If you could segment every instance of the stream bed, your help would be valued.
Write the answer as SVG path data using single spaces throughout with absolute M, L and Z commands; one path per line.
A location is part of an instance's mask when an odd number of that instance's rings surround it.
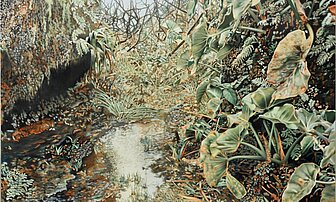
M 162 156 L 157 149 L 159 146 L 159 140 L 164 140 L 165 133 L 162 121 L 157 122 L 139 123 L 135 123 L 120 127 L 114 128 L 98 140 L 102 143 L 105 153 L 106 160 L 114 163 L 116 174 L 120 181 L 126 181 L 124 188 L 120 193 L 120 198 L 116 201 L 126 201 L 129 199 L 136 197 L 150 198 L 154 197 L 157 188 L 164 183 L 164 179 L 151 171 L 150 166 L 152 164 Z
M 170 138 L 169 133 L 165 133 L 165 122 L 161 120 L 151 120 L 146 122 L 140 122 L 114 126 L 101 131 L 99 135 L 95 130 L 83 132 L 74 132 L 73 127 L 62 125 L 56 125 L 50 130 L 45 131 L 40 134 L 23 137 L 17 142 L 5 142 L 3 146 L 2 161 L 2 176 L 4 180 L 2 193 L 8 201 L 130 201 L 148 201 L 155 198 L 157 190 L 166 180 L 158 173 L 154 173 L 150 166 L 163 156 L 160 148 L 164 142 Z

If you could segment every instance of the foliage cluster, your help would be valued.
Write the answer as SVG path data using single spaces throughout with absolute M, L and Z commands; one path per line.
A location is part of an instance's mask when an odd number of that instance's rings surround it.
M 151 18 L 144 25 L 136 39 L 116 46 L 114 73 L 109 75 L 110 86 L 97 93 L 96 105 L 103 107 L 116 117 L 121 118 L 142 105 L 158 109 L 168 108 L 181 103 L 193 106 L 197 101 L 199 109 L 198 113 L 187 111 L 201 118 L 181 129 L 182 133 L 194 132 L 194 137 L 182 134 L 180 141 L 174 146 L 170 145 L 175 159 L 181 160 L 192 138 L 201 143 L 200 156 L 206 181 L 211 186 L 217 186 L 224 178 L 226 186 L 236 198 L 241 199 L 247 194 L 243 184 L 230 173 L 229 165 L 241 159 L 263 161 L 267 164 L 272 162 L 281 166 L 292 166 L 296 167 L 282 195 L 283 201 L 298 201 L 307 195 L 316 187 L 323 188 L 321 201 L 327 200 L 329 196 L 334 195 L 335 176 L 330 174 L 334 172 L 335 158 L 335 150 L 333 146 L 335 133 L 335 110 L 308 111 L 301 106 L 295 106 L 297 96 L 304 97 L 309 89 L 311 74 L 308 68 L 312 62 L 329 72 L 331 68 L 322 66 L 334 56 L 333 32 L 335 15 L 330 1 L 323 1 L 319 3 L 294 1 L 270 1 L 262 2 L 257 0 L 245 1 L 240 0 L 228 1 L 201 1 L 191 0 L 175 12 L 168 9 L 169 17 L 163 18 Z M 241 154 L 241 148 L 249 148 L 250 155 Z M 206 120 L 216 122 L 215 126 L 209 124 Z M 316 31 L 316 23 L 322 27 Z M 315 23 L 312 28 L 309 22 Z M 312 153 L 316 157 L 311 159 Z M 129 95 L 127 99 L 123 95 Z
M 306 40 L 305 31 L 295 30 L 289 33 L 278 43 L 271 59 L 267 65 L 267 87 L 262 87 L 244 96 L 238 96 L 234 89 L 234 83 L 222 83 L 222 76 L 213 71 L 197 88 L 196 97 L 198 102 L 206 101 L 206 110 L 211 119 L 217 121 L 216 129 L 209 131 L 192 126 L 188 129 L 205 136 L 200 149 L 200 159 L 203 164 L 204 174 L 209 185 L 216 186 L 223 177 L 225 177 L 227 187 L 237 199 L 241 199 L 247 194 L 243 184 L 230 174 L 229 167 L 230 162 L 240 159 L 258 160 L 276 163 L 282 166 L 292 164 L 298 166 L 292 175 L 282 196 L 283 201 L 298 201 L 310 193 L 317 184 L 325 185 L 322 194 L 321 201 L 328 201 L 330 196 L 334 196 L 335 175 L 326 175 L 327 171 L 335 172 L 334 167 L 336 154 L 332 148 L 336 132 L 335 127 L 335 111 L 317 111 L 309 112 L 302 108 L 296 108 L 290 103 L 296 96 L 304 94 L 308 88 L 308 82 L 311 75 L 308 69 L 306 58 L 308 54 L 313 55 L 319 45 L 313 47 L 313 52 L 309 54 L 315 33 L 308 23 L 303 7 L 299 1 L 289 1 L 288 7 L 292 10 L 296 17 L 297 22 L 302 22 L 307 28 L 309 36 Z M 225 16 L 228 21 L 225 25 L 225 18 L 220 26 L 213 26 L 215 21 L 208 20 L 199 24 L 192 36 L 191 50 L 192 56 L 189 60 L 193 60 L 195 72 L 199 72 L 200 62 L 208 54 L 215 53 L 218 60 L 226 59 L 235 45 L 229 43 L 237 35 L 241 35 L 237 29 L 245 29 L 262 33 L 262 30 L 238 25 L 244 21 L 243 16 L 252 11 L 249 7 L 256 6 L 260 12 L 259 15 L 263 15 L 262 4 L 258 1 L 238 1 L 226 4 Z M 252 44 L 259 42 L 254 36 L 246 38 L 240 52 L 232 62 L 232 66 L 240 66 L 250 54 L 256 50 Z M 240 155 L 241 144 L 248 148 L 252 151 L 251 155 Z M 206 9 L 205 16 L 211 14 L 215 6 L 203 4 Z M 227 105 L 233 106 L 237 111 L 233 114 L 227 113 Z M 306 158 L 313 153 L 317 156 L 313 161 Z M 252 137 L 257 146 L 245 140 Z M 198 1 L 190 1 L 193 9 Z M 291 145 L 284 148 L 289 137 Z M 317 64 L 326 62 L 318 58 Z M 280 138 L 286 133 L 286 140 Z M 320 7 L 327 2 L 320 2 Z M 331 120 L 327 115 L 333 116 Z
M 17 200 L 18 199 L 22 199 L 32 194 L 32 192 L 34 189 L 33 184 L 34 180 L 32 179 L 27 179 L 27 175 L 14 168 L 15 169 L 10 169 L 7 164 L 8 163 L 2 163 L 1 166 L 2 190 L 3 188 L 5 191 L 5 197 L 7 201 Z

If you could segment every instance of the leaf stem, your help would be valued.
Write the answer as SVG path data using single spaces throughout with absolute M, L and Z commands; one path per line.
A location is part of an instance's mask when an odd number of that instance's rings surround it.
M 290 6 L 294 13 L 296 19 L 300 22 L 301 22 L 300 16 L 297 8 L 294 4 L 292 0 L 288 0 L 288 2 Z
M 249 124 L 250 127 L 253 133 L 260 148 L 264 154 L 266 158 L 266 155 L 265 150 L 262 143 L 261 142 L 257 133 L 252 125 L 253 124 Z
M 264 128 L 265 128 L 269 138 L 268 150 L 271 151 L 272 141 L 273 141 L 272 138 L 272 133 L 274 125 L 273 123 L 272 125 L 271 132 L 269 129 L 267 125 L 265 120 L 261 121 L 263 122 Z
M 295 141 L 288 150 L 285 156 L 284 161 L 287 162 L 288 162 L 289 158 L 291 153 L 295 147 L 305 136 L 305 134 L 301 134 L 301 136 L 295 140 Z
M 241 142 L 241 144 L 249 147 L 255 151 L 263 157 L 264 157 L 265 160 L 266 158 L 266 153 L 259 149 L 255 146 L 246 142 Z
M 255 28 L 244 26 L 239 26 L 238 28 L 252 31 L 264 34 L 266 34 L 266 31 L 261 29 Z
M 336 181 L 327 182 L 323 181 L 320 181 L 316 180 L 316 183 L 327 185 L 331 185 L 336 183 Z
M 228 161 L 230 161 L 238 159 L 243 159 L 258 160 L 266 160 L 261 156 L 245 156 L 241 155 L 243 156 L 235 156 L 228 158 Z

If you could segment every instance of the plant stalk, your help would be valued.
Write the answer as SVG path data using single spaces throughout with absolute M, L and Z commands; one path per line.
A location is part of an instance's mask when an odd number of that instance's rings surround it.
M 323 181 L 320 181 L 316 180 L 316 183 L 327 185 L 331 185 L 336 183 L 336 181 L 327 182 Z
M 288 162 L 289 158 L 291 153 L 295 147 L 305 136 L 305 134 L 301 134 L 301 136 L 295 140 L 295 141 L 288 150 L 285 156 L 284 161 L 284 162 Z
M 253 133 L 260 148 L 265 155 L 266 158 L 266 153 L 262 143 L 261 142 L 257 133 L 251 123 L 250 126 L 250 127 Z
M 264 34 L 266 34 L 266 31 L 261 29 L 254 28 L 245 26 L 239 26 L 238 28 L 252 31 Z
M 273 142 L 272 135 L 274 124 L 272 124 L 271 132 L 269 129 L 264 119 L 263 122 L 264 128 L 265 128 L 267 133 L 269 137 L 269 142 L 268 147 L 269 151 L 271 151 L 271 147 Z
M 235 156 L 228 158 L 228 162 L 229 161 L 240 159 L 244 159 L 257 160 L 266 160 L 261 156 L 245 156 L 241 155 L 243 156 Z
M 259 149 L 253 145 L 246 142 L 241 142 L 241 144 L 249 147 L 255 151 L 259 154 L 261 155 L 259 156 L 262 156 L 265 160 L 266 158 L 266 153 Z

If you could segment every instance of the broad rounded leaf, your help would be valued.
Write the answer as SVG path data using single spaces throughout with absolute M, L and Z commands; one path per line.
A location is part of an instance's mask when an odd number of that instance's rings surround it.
M 298 127 L 299 121 L 296 115 L 294 106 L 290 104 L 285 104 L 282 106 L 278 107 L 274 107 L 271 111 L 267 112 L 263 115 L 260 116 L 260 117 L 268 120 L 274 123 L 280 123 L 285 124 L 287 128 L 293 129 L 297 129 Z
M 273 93 L 275 92 L 275 89 L 271 87 L 267 87 L 269 88 L 260 88 L 251 94 L 251 98 L 254 104 L 256 105 L 257 109 L 266 109 L 270 106 Z
M 299 128 L 304 132 L 312 132 L 316 126 L 320 125 L 320 117 L 318 117 L 315 113 L 311 113 L 307 111 L 306 110 L 301 108 L 302 109 L 297 110 L 296 113 L 297 116 L 300 121 Z
M 227 173 L 226 178 L 226 183 L 228 188 L 231 192 L 237 199 L 241 199 L 242 198 L 246 195 L 246 191 L 244 186 L 234 177 L 229 173 Z
M 228 45 L 226 45 L 221 48 L 220 49 L 217 53 L 217 59 L 220 60 L 224 60 L 222 59 L 226 58 L 227 54 L 228 56 L 229 54 L 232 49 L 232 47 Z
M 228 29 L 233 21 L 234 21 L 233 14 L 231 7 L 228 7 L 228 9 L 225 15 L 224 14 L 224 18 L 220 25 L 218 27 L 218 31 L 223 31 L 224 29 Z M 228 31 L 227 31 L 228 33 L 230 32 Z
M 266 109 L 272 104 L 271 99 L 272 101 L 272 96 L 275 91 L 275 89 L 271 87 L 267 87 L 269 88 L 260 88 L 244 97 L 242 100 L 250 109 L 257 112 L 261 112 Z
M 203 24 L 198 25 L 195 32 L 193 33 L 192 38 L 192 52 L 193 56 L 197 62 L 200 58 L 201 58 L 207 45 L 208 34 L 207 33 L 207 28 L 206 23 L 201 23 Z
M 251 5 L 251 1 L 249 0 L 233 0 L 232 5 L 233 11 L 233 15 L 234 19 L 240 18 L 247 10 Z
M 182 32 L 182 30 L 177 23 L 171 20 L 167 20 L 162 26 L 170 30 L 171 31 L 178 33 Z
M 246 128 L 248 128 L 249 124 L 249 120 L 253 115 L 254 114 L 247 105 L 244 105 L 242 109 L 242 112 L 239 112 L 235 114 L 229 115 L 227 115 L 228 125 L 230 127 L 234 124 L 240 124 L 244 126 Z
M 227 130 L 218 137 L 214 143 L 212 143 L 211 147 L 217 147 L 217 148 L 222 150 L 227 153 L 231 153 L 235 152 L 238 148 L 240 144 L 241 140 L 241 133 L 245 130 L 243 126 L 239 125 L 234 128 L 231 128 Z
M 320 167 L 317 165 L 313 163 L 304 163 L 295 169 L 295 170 L 290 179 L 282 197 L 283 202 L 296 202 L 300 201 L 303 197 L 309 194 L 312 190 L 316 183 L 316 178 L 318 174 L 320 171 Z
M 196 3 L 197 5 L 197 0 L 189 0 L 189 2 L 187 6 L 187 11 L 189 16 L 191 16 L 195 13 Z
M 207 88 L 206 92 L 209 97 L 212 98 L 222 98 L 223 92 L 221 88 L 216 86 L 210 85 L 208 85 Z
M 222 177 L 226 175 L 228 164 L 228 159 L 225 157 L 220 155 L 215 157 L 209 156 L 207 156 L 204 161 L 204 173 L 207 183 L 211 186 L 216 186 L 218 182 Z
M 322 194 L 320 202 L 335 202 L 335 192 L 336 186 L 335 186 L 336 184 L 335 183 L 331 185 L 326 185 L 322 192 Z
M 324 120 L 329 122 L 332 123 L 336 120 L 336 110 L 323 110 L 321 114 L 321 116 Z
M 200 103 L 202 99 L 202 98 L 205 93 L 210 82 L 208 79 L 203 81 L 202 81 L 197 88 L 196 93 L 196 99 L 198 103 Z
M 330 164 L 334 166 L 336 163 L 336 150 L 335 146 L 336 138 L 336 133 L 332 133 L 329 138 L 330 143 L 329 144 L 325 149 L 323 153 L 323 159 L 321 161 L 320 165 L 322 168 Z
M 231 104 L 236 105 L 238 100 L 237 97 L 236 93 L 235 92 L 232 88 L 224 88 L 222 93 L 223 97 L 231 103 Z
M 296 30 L 288 34 L 285 38 L 280 41 L 268 66 L 267 74 L 267 78 L 268 82 L 277 86 L 277 91 L 273 95 L 274 100 L 280 99 L 284 99 L 297 96 L 303 94 L 307 90 L 310 73 L 307 68 L 307 63 L 305 59 L 312 44 L 313 40 L 313 34 L 311 29 L 309 28 L 310 36 L 307 40 L 304 31 L 300 30 Z
M 216 155 L 220 153 L 220 151 L 219 149 L 215 150 L 215 148 L 210 148 L 210 145 L 217 139 L 219 135 L 217 131 L 211 131 L 203 141 L 202 141 L 200 149 L 200 162 L 204 162 L 204 161 L 207 156 L 211 156 L 215 157 Z
M 213 117 L 219 109 L 222 102 L 220 98 L 213 98 L 209 100 L 207 106 L 208 111 Z
M 194 63 L 192 59 L 191 61 L 189 57 L 188 51 L 187 51 L 183 53 L 177 61 L 177 67 L 179 67 L 179 70 L 185 67 L 189 67 Z

